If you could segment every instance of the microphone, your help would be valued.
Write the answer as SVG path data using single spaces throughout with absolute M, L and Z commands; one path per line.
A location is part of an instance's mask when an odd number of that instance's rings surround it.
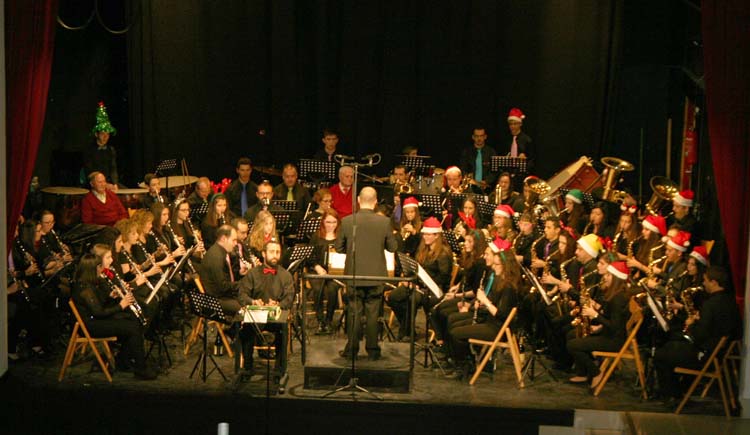
M 379 153 L 375 153 L 367 155 L 363 157 L 362 156 L 362 160 L 374 160 L 381 157 Z
M 340 154 L 336 154 L 333 156 L 337 159 L 344 160 L 354 160 L 355 158 L 356 157 Z

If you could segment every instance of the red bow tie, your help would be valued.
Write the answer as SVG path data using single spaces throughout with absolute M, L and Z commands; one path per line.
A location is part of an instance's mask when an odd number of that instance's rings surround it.
M 268 268 L 264 267 L 263 270 L 263 274 L 269 274 L 276 275 L 277 273 L 277 269 L 273 268 Z

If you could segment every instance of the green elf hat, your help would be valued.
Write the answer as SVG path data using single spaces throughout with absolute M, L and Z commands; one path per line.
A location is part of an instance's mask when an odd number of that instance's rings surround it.
M 117 131 L 112 125 L 109 118 L 106 108 L 103 101 L 99 101 L 96 116 L 96 123 L 92 131 L 92 133 L 95 137 L 97 132 L 103 131 L 108 133 L 112 135 L 115 135 Z

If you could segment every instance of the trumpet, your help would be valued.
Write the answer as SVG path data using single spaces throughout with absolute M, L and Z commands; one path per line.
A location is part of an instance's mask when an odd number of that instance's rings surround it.
M 122 279 L 117 274 L 115 270 L 111 271 L 118 280 L 119 285 L 113 282 L 105 272 L 100 275 L 107 283 L 112 291 L 117 294 L 120 299 L 124 299 L 130 291 Z M 137 301 L 128 306 L 135 316 L 144 327 L 147 326 L 148 322 L 140 306 Z

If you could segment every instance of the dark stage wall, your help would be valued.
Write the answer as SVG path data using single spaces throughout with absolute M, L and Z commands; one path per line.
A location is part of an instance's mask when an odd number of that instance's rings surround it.
M 683 27 L 673 19 L 674 11 L 685 9 L 678 0 L 660 2 L 571 0 L 550 2 L 490 1 L 240 1 L 166 0 L 110 3 L 109 24 L 116 28 L 133 23 L 126 35 L 109 35 L 96 22 L 78 33 L 59 28 L 45 131 L 37 167 L 43 184 L 74 184 L 81 151 L 92 143 L 89 134 L 97 100 L 104 99 L 119 133 L 112 141 L 119 149 L 121 175 L 132 186 L 162 158 L 186 157 L 191 173 L 218 179 L 232 176 L 237 157 L 247 154 L 264 167 L 311 155 L 320 145 L 320 131 L 327 125 L 340 130 L 342 153 L 363 155 L 377 150 L 385 157 L 379 173 L 391 169 L 395 155 L 406 145 L 418 145 L 422 154 L 434 155 L 438 167 L 458 163 L 458 148 L 471 146 L 471 129 L 479 124 L 489 129 L 489 143 L 505 153 L 510 145 L 505 118 L 510 107 L 521 107 L 527 115 L 524 128 L 537 143 L 537 173 L 545 178 L 582 154 L 597 158 L 612 154 L 638 163 L 640 129 L 644 129 L 648 174 L 654 166 L 663 167 L 666 118 L 671 111 L 670 102 L 683 99 L 669 88 L 680 81 L 669 67 Z M 88 15 L 73 2 L 61 1 L 61 15 L 73 22 L 82 23 Z M 675 133 L 681 128 L 681 109 L 677 107 Z M 627 181 L 635 184 L 636 174 L 627 174 Z

